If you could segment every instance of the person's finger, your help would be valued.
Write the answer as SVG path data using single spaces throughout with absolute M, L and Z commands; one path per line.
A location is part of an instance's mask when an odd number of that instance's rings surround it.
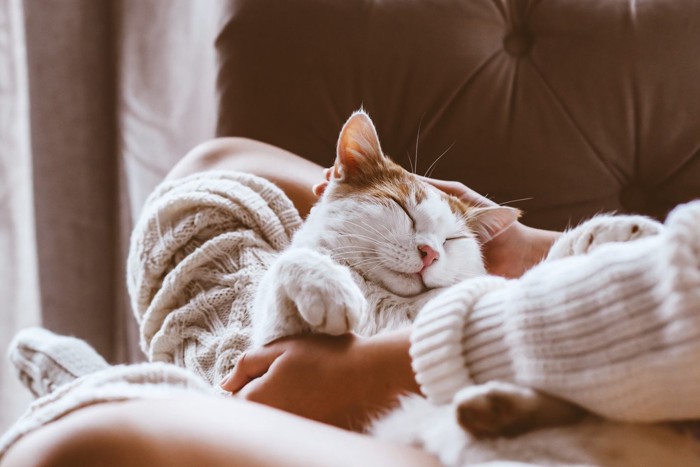
M 239 360 L 231 373 L 220 385 L 223 389 L 233 393 L 238 392 L 250 382 L 264 375 L 275 360 L 283 353 L 282 349 L 275 347 L 265 347 L 245 353 Z
M 324 192 L 328 185 L 328 182 L 322 182 L 317 184 L 312 187 L 312 190 L 315 196 L 320 197 Z
M 453 195 L 467 202 L 487 207 L 494 207 L 498 205 L 495 202 L 489 199 L 459 182 L 451 181 L 445 181 L 422 176 L 417 176 L 423 181 L 432 185 L 445 193 Z
M 329 168 L 325 168 L 323 171 L 325 181 L 319 183 L 312 186 L 312 191 L 316 197 L 321 197 L 329 183 L 331 176 L 333 167 Z
M 241 390 L 237 392 L 236 396 L 242 399 L 247 400 L 252 402 L 263 403 L 268 403 L 271 401 L 266 400 L 263 389 L 265 388 L 264 381 L 264 376 L 252 381 L 248 384 L 244 386 Z

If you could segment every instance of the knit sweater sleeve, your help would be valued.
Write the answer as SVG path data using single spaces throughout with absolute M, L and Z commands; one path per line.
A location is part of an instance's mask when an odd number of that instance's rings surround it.
M 127 283 L 133 309 L 140 327 L 141 346 L 149 360 L 173 363 L 197 374 L 215 386 L 230 371 L 240 355 L 249 345 L 250 326 L 249 309 L 255 286 L 274 256 L 289 243 L 301 220 L 291 201 L 273 184 L 260 178 L 242 173 L 211 171 L 165 182 L 158 187 L 146 202 L 132 235 L 128 260 Z
M 487 278 L 475 279 L 482 285 L 459 284 L 428 304 L 420 313 L 413 330 L 411 352 L 417 379 L 426 395 L 436 403 L 447 403 L 461 385 L 501 380 L 529 386 L 571 401 L 608 418 L 631 421 L 700 419 L 700 256 L 700 201 L 677 208 L 668 218 L 663 234 L 627 243 L 604 245 L 589 254 L 541 264 L 519 279 L 498 284 Z M 458 331 L 458 337 L 444 338 L 445 327 Z

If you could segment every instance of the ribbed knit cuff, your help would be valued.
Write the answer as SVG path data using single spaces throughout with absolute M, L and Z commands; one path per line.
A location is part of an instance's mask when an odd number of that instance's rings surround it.
M 463 342 L 465 334 L 465 323 L 472 323 L 471 315 L 477 301 L 489 291 L 502 287 L 507 283 L 506 279 L 493 276 L 486 276 L 463 282 L 447 289 L 425 305 L 414 322 L 411 338 L 410 354 L 412 358 L 412 366 L 418 382 L 424 395 L 435 404 L 449 403 L 457 391 L 473 381 L 465 358 Z M 494 324 L 497 320 L 488 323 Z

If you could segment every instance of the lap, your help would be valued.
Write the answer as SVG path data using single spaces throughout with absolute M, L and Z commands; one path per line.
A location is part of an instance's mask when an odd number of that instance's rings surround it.
M 98 405 L 81 409 L 23 438 L 8 452 L 2 467 L 42 465 L 143 465 L 162 465 L 170 467 L 198 465 L 312 466 L 375 465 L 428 466 L 439 464 L 436 459 L 417 449 L 392 444 L 308 420 L 260 405 L 235 399 L 224 399 L 193 396 L 179 399 L 148 399 Z

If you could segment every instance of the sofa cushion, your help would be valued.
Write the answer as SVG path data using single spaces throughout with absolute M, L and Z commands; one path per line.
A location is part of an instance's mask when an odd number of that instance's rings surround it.
M 332 164 L 338 131 L 351 112 L 363 105 L 375 121 L 386 153 L 409 169 L 417 153 L 417 173 L 424 173 L 445 150 L 432 175 L 446 179 L 457 179 L 500 202 L 529 198 L 512 204 L 525 210 L 527 224 L 558 229 L 600 211 L 640 212 L 662 217 L 673 205 L 700 196 L 700 59 L 700 3 L 695 0 L 550 0 L 546 1 L 438 0 L 230 0 L 218 40 L 220 104 L 218 134 L 249 137 L 276 145 L 324 165 Z

